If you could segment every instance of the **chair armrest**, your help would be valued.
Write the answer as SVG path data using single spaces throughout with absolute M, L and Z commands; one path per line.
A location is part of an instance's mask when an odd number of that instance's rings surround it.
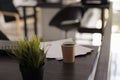
M 13 12 L 1 11 L 0 10 L 0 14 L 4 14 L 3 15 L 15 17 L 16 20 L 20 20 L 19 15 L 19 14 Z
M 21 29 L 20 22 L 21 21 L 19 15 L 19 14 L 13 12 L 1 11 L 0 10 L 0 14 L 8 16 L 16 17 L 15 18 L 17 25 L 16 30 L 17 28 L 17 34 L 21 33 L 20 32 L 20 27 Z

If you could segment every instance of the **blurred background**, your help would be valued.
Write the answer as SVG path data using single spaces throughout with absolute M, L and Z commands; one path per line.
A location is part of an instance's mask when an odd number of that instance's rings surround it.
M 17 25 L 15 21 L 7 22 L 6 22 L 3 16 L 3 14 L 0 14 L 0 29 L 11 41 L 15 41 L 19 39 L 23 39 L 25 36 L 25 30 L 24 11 L 24 7 L 28 6 L 30 6 L 26 8 L 26 16 L 27 34 L 28 40 L 34 33 L 34 29 L 35 25 L 38 25 L 37 26 L 37 33 L 39 37 L 40 35 L 41 40 L 45 41 L 49 41 L 61 39 L 64 39 L 65 32 L 56 28 L 51 27 L 50 28 L 49 23 L 51 19 L 60 9 L 59 7 L 55 8 L 45 7 L 42 5 L 44 8 L 39 7 L 35 7 L 36 12 L 36 16 L 35 17 L 34 14 L 33 6 L 37 4 L 37 1 L 33 0 L 13 0 L 14 5 L 18 11 L 21 17 Z M 119 51 L 120 43 L 120 0 L 110 0 L 113 4 L 112 8 L 113 8 L 112 26 L 111 43 L 111 51 L 112 55 L 111 68 L 111 74 L 110 79 L 113 80 L 119 80 L 120 78 L 120 67 L 119 69 L 120 63 L 120 49 Z M 92 34 L 86 33 L 87 34 L 80 33 L 77 31 L 71 31 L 69 32 L 68 33 L 68 38 L 72 38 L 77 42 L 75 43 L 82 44 L 99 45 L 101 45 L 101 35 L 100 33 L 96 33 Z M 101 11 L 97 9 L 91 9 L 93 10 L 88 10 L 85 14 L 87 17 L 87 19 L 85 16 L 82 21 L 82 25 L 87 26 L 88 24 L 90 28 L 91 27 L 94 25 L 98 28 L 102 25 L 99 14 L 100 16 Z M 63 0 L 62 3 L 66 5 L 67 5 L 81 1 L 79 0 Z M 56 3 L 60 1 L 61 0 L 46 0 L 46 2 L 51 3 Z M 108 11 L 107 10 L 105 16 L 107 19 L 108 15 Z M 36 17 L 37 20 L 36 24 L 34 23 L 36 20 L 33 18 Z M 15 27 L 19 25 L 20 27 L 17 28 Z M 90 16 L 89 20 L 88 20 L 88 16 L 89 18 Z M 54 4 L 57 5 L 58 7 L 58 4 Z M 92 13 L 92 17 L 91 15 Z

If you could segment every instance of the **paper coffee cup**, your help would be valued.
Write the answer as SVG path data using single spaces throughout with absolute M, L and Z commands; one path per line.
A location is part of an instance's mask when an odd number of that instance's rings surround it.
M 73 63 L 75 60 L 74 51 L 75 53 L 74 49 L 75 51 L 74 46 L 76 45 L 72 42 L 67 42 L 63 43 L 61 47 L 62 47 L 62 48 L 63 62 L 66 63 Z

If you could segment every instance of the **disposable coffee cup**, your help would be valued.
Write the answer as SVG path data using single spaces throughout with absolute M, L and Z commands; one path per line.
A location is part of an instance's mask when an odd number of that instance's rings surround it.
M 75 49 L 74 48 L 75 44 L 72 42 L 64 42 L 61 47 L 62 47 L 62 48 L 63 62 L 66 63 L 73 63 L 75 60 L 75 55 L 74 57 L 75 52 L 74 54 L 75 50 L 74 52 Z

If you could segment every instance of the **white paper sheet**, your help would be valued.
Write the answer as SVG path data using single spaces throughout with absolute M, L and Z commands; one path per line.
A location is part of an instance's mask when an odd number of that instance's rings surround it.
M 74 40 L 70 39 L 65 39 L 63 40 L 54 41 L 46 42 L 41 42 L 41 48 L 43 48 L 43 47 L 47 50 L 48 50 L 46 57 L 49 58 L 54 58 L 58 60 L 59 60 L 63 59 L 61 46 L 64 42 L 68 41 L 72 42 Z M 92 51 L 93 49 L 86 47 L 78 45 L 75 45 L 75 56 L 82 55 L 88 54 L 87 53 Z

